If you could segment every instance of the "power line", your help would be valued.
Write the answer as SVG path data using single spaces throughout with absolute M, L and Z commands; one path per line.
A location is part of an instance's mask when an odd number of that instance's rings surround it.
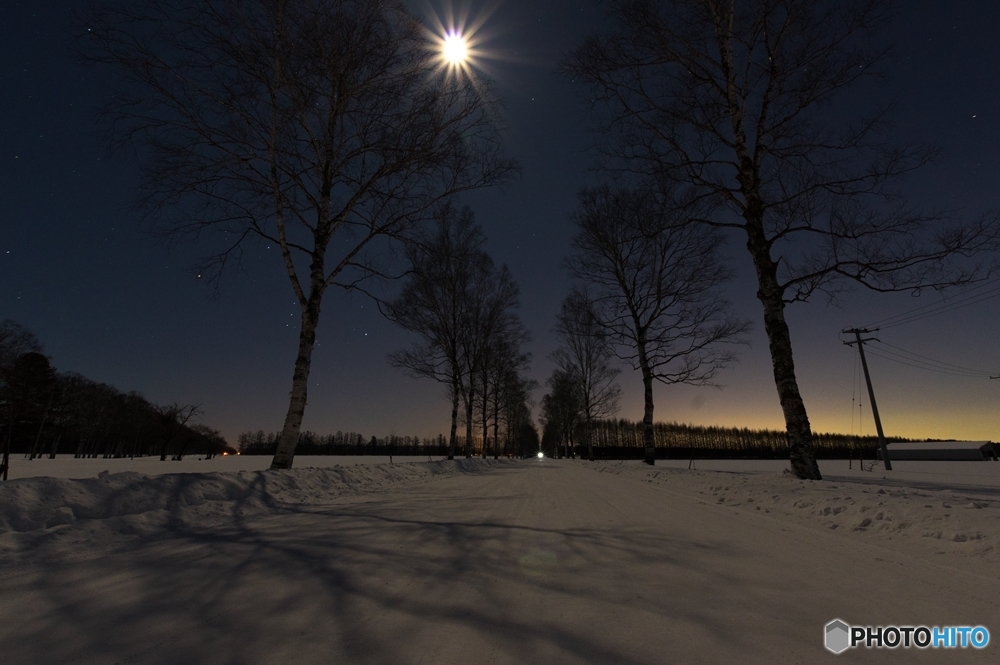
M 882 344 L 896 350 L 896 351 L 905 356 L 909 356 L 918 361 L 939 366 L 943 369 L 951 370 L 955 370 L 977 375 L 990 375 L 994 373 L 981 370 L 965 367 L 942 361 L 911 351 L 881 340 L 877 340 Z M 887 350 L 886 353 L 892 353 Z
M 968 378 L 989 378 L 989 375 L 980 373 L 974 374 L 951 371 L 944 369 L 937 368 L 932 366 L 919 364 L 901 359 L 902 356 L 895 358 L 888 355 L 884 355 L 874 350 L 869 350 L 870 354 L 896 363 L 937 373 Z
M 879 320 L 868 326 L 870 328 L 874 326 L 885 327 L 891 325 L 897 325 L 896 320 L 901 319 L 909 318 L 912 316 L 921 316 L 927 310 L 943 308 L 949 307 L 970 298 L 977 298 L 985 294 L 983 293 L 977 293 L 987 288 L 987 293 L 991 292 L 1000 285 L 1000 280 L 993 280 L 971 288 L 963 292 L 957 300 L 938 302 L 925 304 L 897 314 Z
M 950 312 L 1000 296 L 1000 280 L 992 280 L 976 287 L 971 288 L 956 298 L 949 301 L 927 304 L 886 318 L 865 326 L 867 328 L 877 327 L 883 329 L 911 323 Z
M 908 350 L 875 337 L 871 337 L 867 341 L 877 342 L 887 348 L 876 348 L 869 350 L 872 355 L 900 364 L 933 372 L 968 378 L 992 378 L 998 372 L 991 372 L 986 370 L 967 367 L 939 360 L 932 357 Z M 877 333 L 879 329 L 866 330 L 864 332 Z M 844 330 L 843 334 L 854 330 Z
M 899 320 L 881 327 L 888 328 L 915 322 L 943 314 L 949 313 L 966 307 L 990 300 L 1000 295 L 1000 288 L 993 291 L 982 294 L 978 297 L 964 301 L 954 302 L 935 310 L 929 311 L 918 316 L 912 316 L 908 318 Z

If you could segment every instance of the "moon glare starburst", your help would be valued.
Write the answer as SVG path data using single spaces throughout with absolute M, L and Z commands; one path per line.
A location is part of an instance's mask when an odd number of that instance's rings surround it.
M 485 61 L 492 57 L 484 48 L 484 42 L 488 39 L 482 29 L 493 10 L 478 13 L 476 16 L 471 16 L 467 8 L 456 11 L 449 1 L 447 2 L 442 16 L 433 11 L 429 12 L 426 30 L 428 45 L 437 63 L 437 70 L 449 76 L 460 76 L 474 78 L 474 71 L 483 69 Z
M 450 64 L 456 66 L 463 64 L 467 60 L 469 52 L 468 44 L 463 36 L 456 32 L 448 35 L 444 40 L 442 46 L 442 57 Z

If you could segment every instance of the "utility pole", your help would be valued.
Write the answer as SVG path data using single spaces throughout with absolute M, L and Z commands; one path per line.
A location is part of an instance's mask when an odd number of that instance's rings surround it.
M 992 380 L 1000 379 L 1000 375 L 996 376 L 989 376 L 989 379 Z M 994 450 L 996 451 L 1000 451 L 1000 447 L 996 444 L 994 444 Z M 996 456 L 993 458 L 998 459 Z
M 868 368 L 863 348 L 863 342 L 877 340 L 873 337 L 862 339 L 860 334 L 866 334 L 877 332 L 877 328 L 873 330 L 852 328 L 841 332 L 855 334 L 855 342 L 843 342 L 849 346 L 857 344 L 865 377 L 878 436 L 879 444 L 884 464 L 886 470 L 892 470 L 884 435 L 871 382 Z

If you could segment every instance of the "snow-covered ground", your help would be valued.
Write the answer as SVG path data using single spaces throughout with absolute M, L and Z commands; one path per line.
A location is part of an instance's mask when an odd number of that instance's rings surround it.
M 595 463 L 597 469 L 661 485 L 674 491 L 732 508 L 738 512 L 754 512 L 791 519 L 804 525 L 845 532 L 852 538 L 904 550 L 948 557 L 970 557 L 970 565 L 989 564 L 1000 578 L 1000 462 L 895 462 L 891 472 L 877 464 L 871 472 L 859 469 L 856 459 L 849 470 L 847 460 L 820 460 L 823 482 L 801 481 L 790 477 L 780 478 L 788 462 L 756 460 L 694 461 L 695 470 L 688 470 L 689 461 L 668 460 L 652 468 L 638 463 Z
M 218 456 L 206 460 L 203 455 L 187 455 L 180 462 L 169 459 L 161 462 L 159 457 L 149 457 L 114 459 L 78 459 L 64 455 L 52 460 L 45 458 L 30 460 L 19 455 L 12 456 L 9 478 L 14 479 L 44 476 L 60 478 L 85 478 L 96 477 L 104 471 L 115 473 L 130 471 L 146 475 L 156 475 L 176 473 L 188 473 L 258 471 L 268 469 L 273 458 L 269 455 L 238 455 Z M 295 468 L 326 468 L 338 466 L 352 466 L 360 464 L 389 464 L 391 459 L 387 456 L 297 456 L 294 461 Z M 437 456 L 394 456 L 391 463 L 403 463 L 439 461 L 445 458 Z
M 23 477 L 0 485 L 0 660 L 4 663 L 191 664 L 338 663 L 811 663 L 834 657 L 822 647 L 822 626 L 834 617 L 859 625 L 985 625 L 992 633 L 987 649 L 853 650 L 839 656 L 849 662 L 996 662 L 1000 637 L 1000 463 L 900 463 L 893 472 L 849 470 L 841 461 L 821 462 L 825 482 L 799 481 L 782 472 L 782 462 L 689 462 L 627 463 L 568 460 L 483 461 L 361 464 L 351 458 L 299 458 L 292 471 L 264 472 L 228 466 L 253 461 L 266 468 L 269 458 L 147 462 L 186 473 L 118 472 L 129 460 L 54 460 L 48 470 L 93 462 L 86 478 Z M 317 459 L 341 466 L 305 468 Z

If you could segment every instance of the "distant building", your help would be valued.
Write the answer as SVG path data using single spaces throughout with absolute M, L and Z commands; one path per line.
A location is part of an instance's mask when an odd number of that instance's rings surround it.
M 904 461 L 909 460 L 932 461 L 936 460 L 949 461 L 973 461 L 998 460 L 998 446 L 988 441 L 928 441 L 924 442 L 903 442 L 887 444 L 888 454 L 890 461 Z M 881 450 L 878 457 L 881 458 Z

